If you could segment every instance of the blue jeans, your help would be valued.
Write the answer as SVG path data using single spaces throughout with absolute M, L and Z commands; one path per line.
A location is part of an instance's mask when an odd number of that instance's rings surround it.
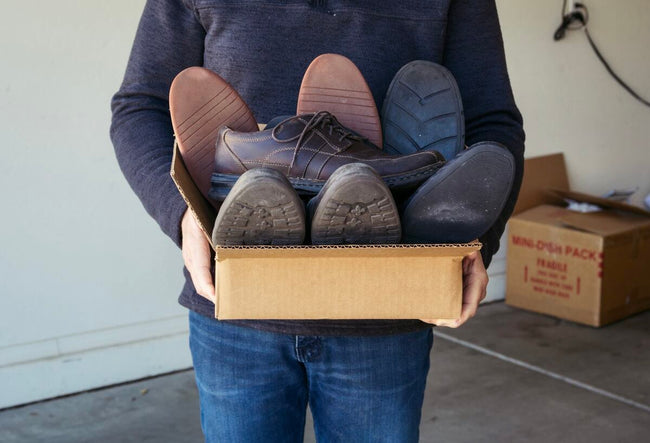
M 306 410 L 308 402 L 312 412 L 316 437 L 319 442 L 386 442 L 405 443 L 418 441 L 420 417 L 433 337 L 430 329 L 410 333 L 372 337 L 336 336 L 327 337 L 286 335 L 270 333 L 224 323 L 190 312 L 190 342 L 200 399 L 202 428 L 207 442 L 252 443 L 303 442 Z

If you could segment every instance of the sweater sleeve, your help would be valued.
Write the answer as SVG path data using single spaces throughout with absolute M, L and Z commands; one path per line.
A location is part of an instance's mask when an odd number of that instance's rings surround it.
M 173 140 L 173 131 L 169 113 L 168 94 L 171 83 L 176 74 L 186 67 L 203 64 L 203 58 L 205 31 L 188 5 L 181 0 L 147 0 L 144 8 L 121 87 L 111 100 L 112 120 L 110 133 L 119 165 L 128 182 L 149 214 L 156 220 L 163 232 L 180 247 L 181 243 L 180 221 L 187 207 L 170 177 Z
M 457 80 L 463 101 L 466 123 L 466 144 L 470 146 L 481 141 L 495 141 L 505 145 L 514 156 L 516 169 L 513 187 L 506 204 L 496 223 L 480 239 L 483 244 L 482 254 L 486 267 L 499 247 L 499 240 L 504 231 L 506 223 L 514 208 L 521 184 L 523 173 L 524 135 L 522 118 L 514 100 L 507 71 L 502 37 L 496 7 L 494 0 L 468 0 L 458 1 L 452 0 L 450 5 L 444 57 L 444 64 L 450 70 Z

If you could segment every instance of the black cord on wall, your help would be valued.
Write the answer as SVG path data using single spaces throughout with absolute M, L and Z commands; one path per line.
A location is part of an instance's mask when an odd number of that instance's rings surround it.
M 588 30 L 587 25 L 589 18 L 589 14 L 586 5 L 579 3 L 575 3 L 573 10 L 568 12 L 566 10 L 566 6 L 567 0 L 563 0 L 563 5 L 561 15 L 561 23 L 554 35 L 554 40 L 558 41 L 564 38 L 567 30 L 571 30 L 584 29 L 588 41 L 598 58 L 612 77 L 631 95 L 636 99 L 645 105 L 650 107 L 650 102 L 642 97 L 635 91 L 615 73 L 594 42 Z

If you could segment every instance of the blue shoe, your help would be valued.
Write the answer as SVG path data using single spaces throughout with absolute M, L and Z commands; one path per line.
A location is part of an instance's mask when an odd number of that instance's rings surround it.
M 434 150 L 439 152 L 448 160 L 452 159 L 463 150 L 465 133 L 462 100 L 457 84 L 451 73 L 443 66 L 425 60 L 417 60 L 407 64 L 400 69 L 389 86 L 383 105 L 381 115 L 384 137 L 384 151 L 393 154 L 409 154 L 423 150 Z
M 475 240 L 488 231 L 497 219 L 509 197 L 515 173 L 515 163 L 512 154 L 503 146 L 495 142 L 482 142 L 474 145 L 447 163 L 433 176 L 417 189 L 404 205 L 402 217 L 404 243 L 465 243 Z

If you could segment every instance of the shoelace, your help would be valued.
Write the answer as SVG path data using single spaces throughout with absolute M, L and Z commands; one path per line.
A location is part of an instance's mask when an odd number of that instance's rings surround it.
M 338 121 L 334 115 L 327 111 L 319 111 L 311 116 L 309 120 L 305 125 L 301 133 L 287 139 L 282 139 L 277 136 L 277 130 L 285 123 L 295 120 L 303 121 L 303 119 L 307 115 L 302 115 L 290 117 L 284 120 L 274 127 L 271 134 L 273 139 L 278 142 L 289 142 L 297 140 L 289 170 L 293 169 L 300 149 L 306 140 L 311 131 L 318 128 L 328 131 L 329 135 L 336 133 L 339 135 L 338 143 L 342 142 L 346 138 L 353 141 L 360 141 L 365 139 L 355 134 L 350 130 L 346 128 Z M 346 147 L 339 149 L 339 152 L 348 148 Z

